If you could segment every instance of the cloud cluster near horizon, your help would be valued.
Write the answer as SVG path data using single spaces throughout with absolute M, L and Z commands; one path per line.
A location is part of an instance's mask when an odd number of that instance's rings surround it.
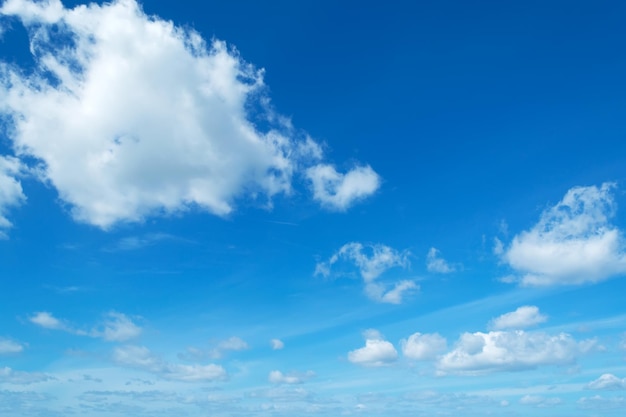
M 287 119 L 275 113 L 268 104 L 262 71 L 245 62 L 235 50 L 218 40 L 207 42 L 196 32 L 144 13 L 135 0 L 123 0 L 65 8 L 59 0 L 36 2 L 25 0 L 7 0 L 0 9 L 0 15 L 17 17 L 28 30 L 35 67 L 31 74 L 6 63 L 0 63 L 0 112 L 8 121 L 7 131 L 15 156 L 0 156 L 0 231 L 11 226 L 5 212 L 25 199 L 17 177 L 23 160 L 36 161 L 30 168 L 36 178 L 55 187 L 62 201 L 68 204 L 75 220 L 107 229 L 118 223 L 143 221 L 147 216 L 183 211 L 195 207 L 222 217 L 233 212 L 237 198 L 256 198 L 263 206 L 271 206 L 273 195 L 292 193 L 294 179 L 299 178 L 309 184 L 315 200 L 327 209 L 344 211 L 380 188 L 380 177 L 370 166 L 357 164 L 343 174 L 323 159 L 322 147 L 306 134 L 295 129 Z

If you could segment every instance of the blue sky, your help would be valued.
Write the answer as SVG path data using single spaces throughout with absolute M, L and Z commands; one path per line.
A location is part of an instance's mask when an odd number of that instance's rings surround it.
M 321 1 L 142 2 L 123 0 L 110 3 L 4 0 L 0 9 L 0 266 L 0 416 L 373 416 L 491 415 L 502 416 L 621 416 L 626 408 L 625 195 L 626 34 L 623 2 L 438 2 L 434 4 Z

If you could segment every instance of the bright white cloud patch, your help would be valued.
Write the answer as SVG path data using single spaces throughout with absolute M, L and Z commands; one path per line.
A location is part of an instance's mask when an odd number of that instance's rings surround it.
M 12 340 L 0 338 L 0 355 L 14 354 L 22 352 L 24 349 L 23 345 Z
M 498 371 L 512 371 L 537 368 L 538 366 L 563 365 L 574 363 L 579 356 L 591 350 L 596 345 L 594 340 L 577 341 L 568 334 L 564 333 L 552 335 L 541 332 L 526 332 L 522 330 L 514 331 L 495 331 L 487 333 L 478 332 L 474 333 L 464 333 L 459 339 L 454 349 L 441 357 L 438 363 L 438 368 L 443 372 L 475 374 Z
M 353 363 L 358 365 L 375 367 L 387 365 L 397 360 L 398 354 L 393 344 L 385 340 L 384 339 L 381 334 L 374 330 L 369 330 L 364 333 L 365 339 L 365 346 L 361 348 L 348 352 L 348 360 Z
M 325 164 L 320 164 L 310 168 L 306 172 L 307 178 L 311 181 L 313 190 L 313 198 L 320 202 L 322 206 L 332 210 L 345 211 L 357 201 L 369 196 L 375 192 L 380 186 L 380 176 L 369 166 L 358 166 L 349 171 L 345 174 L 338 172 L 333 166 Z
M 455 272 L 455 267 L 451 265 L 444 259 L 440 255 L 440 251 L 433 247 L 429 251 L 427 255 L 426 261 L 427 265 L 427 270 L 430 272 L 444 274 Z
M 622 390 L 626 389 L 626 378 L 619 378 L 612 374 L 603 374 L 597 379 L 593 381 L 586 385 L 586 389 L 599 390 Z
M 446 339 L 437 333 L 431 334 L 422 334 L 418 332 L 413 334 L 407 339 L 401 341 L 403 355 L 408 358 L 415 360 L 429 360 L 434 359 L 445 351 L 447 347 L 447 343 Z
M 534 306 L 521 306 L 513 312 L 506 313 L 492 320 L 490 327 L 495 330 L 514 329 L 524 329 L 545 322 L 548 317 L 540 313 L 538 307 Z
M 116 348 L 113 353 L 113 360 L 120 365 L 126 366 L 146 371 L 165 379 L 192 382 L 198 382 L 218 380 L 226 378 L 226 372 L 223 367 L 215 364 L 202 365 L 198 364 L 188 365 L 168 363 L 154 354 L 146 347 L 130 345 Z
M 400 304 L 407 293 L 419 290 L 419 286 L 415 282 L 408 280 L 401 280 L 391 284 L 387 283 L 375 282 L 380 276 L 388 270 L 395 267 L 407 268 L 409 264 L 408 256 L 410 255 L 408 251 L 401 252 L 383 244 L 367 245 L 357 242 L 352 242 L 342 246 L 328 261 L 317 263 L 314 275 L 330 276 L 334 265 L 341 261 L 348 261 L 358 268 L 359 272 L 365 283 L 365 293 L 375 301 L 394 304 Z
M 107 229 L 119 222 L 140 221 L 149 215 L 175 212 L 195 207 L 219 215 L 226 215 L 233 210 L 235 199 L 240 196 L 263 196 L 268 200 L 278 193 L 290 193 L 293 174 L 320 162 L 321 147 L 308 137 L 301 138 L 291 126 L 267 108 L 262 72 L 245 63 L 238 54 L 219 41 L 205 42 L 198 33 L 153 16 L 147 17 L 134 0 L 122 0 L 67 9 L 57 0 L 38 2 L 26 0 L 7 0 L 2 7 L 0 13 L 19 18 L 29 31 L 36 71 L 29 76 L 8 64 L 0 64 L 0 113 L 9 116 L 13 124 L 9 134 L 17 157 L 35 157 L 40 179 L 54 186 L 64 202 L 69 203 L 74 219 Z M 325 165 L 316 165 L 305 173 L 313 184 L 314 198 L 327 206 L 343 210 L 378 189 L 378 175 L 369 167 L 357 167 L 344 175 Z M 20 187 L 7 173 L 7 159 L 3 158 L 4 172 L 0 167 L 0 181 L 11 184 L 10 194 L 0 201 L 0 210 L 22 198 Z M 252 118 L 274 126 L 260 131 Z
M 0 154 L 0 238 L 6 238 L 6 230 L 13 226 L 6 216 L 9 209 L 22 203 L 25 199 L 21 184 L 16 178 L 23 169 L 22 165 L 18 159 L 10 157 L 5 157 Z
M 527 286 L 539 286 L 577 284 L 601 281 L 626 272 L 626 255 L 621 231 L 609 222 L 617 209 L 611 193 L 615 184 L 606 183 L 601 186 L 577 187 L 570 189 L 559 203 L 543 212 L 539 221 L 533 228 L 514 237 L 510 245 L 502 255 L 502 259 L 521 274 L 520 283 Z
M 300 384 L 313 377 L 315 373 L 311 371 L 307 371 L 306 373 L 293 373 L 285 374 L 280 371 L 274 370 L 269 373 L 268 380 L 270 383 L 277 384 Z
M 31 322 L 39 326 L 47 329 L 60 330 L 64 330 L 69 329 L 63 322 L 56 318 L 49 312 L 38 312 L 29 318 Z
M 280 350 L 284 348 L 284 344 L 281 340 L 277 339 L 272 339 L 270 342 L 271 346 L 273 350 Z
M 90 335 L 94 337 L 100 337 L 107 341 L 122 342 L 138 337 L 141 333 L 142 329 L 138 326 L 128 317 L 122 313 L 110 312 L 107 317 L 101 328 L 93 330 Z

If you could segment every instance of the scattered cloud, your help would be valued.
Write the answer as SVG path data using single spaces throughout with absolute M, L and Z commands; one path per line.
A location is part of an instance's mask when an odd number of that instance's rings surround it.
M 440 257 L 440 251 L 433 247 L 431 247 L 427 255 L 426 261 L 427 269 L 430 272 L 444 274 L 455 272 L 456 268 L 452 265 L 451 265 L 444 259 Z
M 591 397 L 581 397 L 577 402 L 580 407 L 584 409 L 597 409 L 602 410 L 613 409 L 626 408 L 626 397 L 621 396 L 617 397 L 605 397 L 598 395 Z
M 626 378 L 619 378 L 612 374 L 607 374 L 602 375 L 597 379 L 593 381 L 586 385 L 586 389 L 597 390 L 622 390 L 626 389 Z
M 11 207 L 15 207 L 23 203 L 26 199 L 21 184 L 16 177 L 22 172 L 24 168 L 21 162 L 17 159 L 13 157 L 5 156 L 0 155 L 0 239 L 7 239 L 6 230 L 12 227 L 12 223 L 7 218 L 8 212 Z
M 8 367 L 0 368 L 0 383 L 14 384 L 17 385 L 26 385 L 41 382 L 47 381 L 53 379 L 51 376 L 41 373 L 36 372 L 32 372 L 16 371 Z
M 284 348 L 284 344 L 281 340 L 277 339 L 272 339 L 270 342 L 271 346 L 273 350 L 281 350 Z
M 47 329 L 58 330 L 69 330 L 68 326 L 60 320 L 54 317 L 51 313 L 47 312 L 37 312 L 29 318 L 31 322 L 39 326 Z
M 516 329 L 516 330 L 528 328 L 547 321 L 547 317 L 539 312 L 539 308 L 535 306 L 523 306 L 518 308 L 513 312 L 506 313 L 492 320 L 489 327 L 495 330 Z
M 14 354 L 21 353 L 24 349 L 24 345 L 9 339 L 0 338 L 0 355 Z
M 0 62 L 0 93 L 3 97 L 0 112 L 11 122 L 8 137 L 18 158 L 37 161 L 32 168 L 39 179 L 57 190 L 60 199 L 69 206 L 74 220 L 108 229 L 121 222 L 140 222 L 147 217 L 197 208 L 221 216 L 231 213 L 238 198 L 251 196 L 269 207 L 274 195 L 291 193 L 294 173 L 300 173 L 311 181 L 315 200 L 332 209 L 345 210 L 355 202 L 373 193 L 380 186 L 379 176 L 368 166 L 357 166 L 343 175 L 323 163 L 321 146 L 291 125 L 290 121 L 271 110 L 262 71 L 245 62 L 235 50 L 219 40 L 206 41 L 194 30 L 177 26 L 156 16 L 147 16 L 135 0 L 128 0 L 66 8 L 58 1 L 8 0 L 0 8 L 1 14 L 18 18 L 28 31 L 35 73 L 24 75 L 23 69 Z M 6 208 L 24 198 L 13 174 L 18 164 L 17 160 L 3 157 L 0 169 L 1 189 L 8 192 L 0 201 L 0 220 L 6 226 L 10 224 L 3 215 Z
M 441 372 L 446 373 L 480 374 L 490 372 L 533 369 L 539 366 L 560 365 L 566 365 L 574 363 L 578 357 L 590 351 L 596 344 L 595 340 L 576 341 L 571 335 L 564 333 L 553 335 L 541 332 L 526 332 L 522 330 L 513 331 L 494 331 L 487 333 L 478 332 L 462 334 L 456 344 L 455 348 L 441 357 L 438 362 L 438 367 Z
M 277 384 L 300 384 L 311 378 L 315 376 L 315 373 L 312 371 L 308 371 L 304 373 L 300 373 L 294 372 L 287 374 L 285 374 L 278 370 L 274 370 L 269 373 L 268 380 L 270 383 Z
M 365 285 L 365 294 L 375 301 L 394 304 L 400 304 L 405 294 L 419 290 L 419 285 L 409 280 L 401 280 L 391 284 L 387 283 L 375 282 L 381 274 L 394 267 L 409 268 L 409 258 L 410 253 L 406 251 L 401 252 L 383 244 L 367 245 L 357 242 L 352 242 L 344 245 L 327 261 L 317 263 L 314 275 L 330 276 L 334 265 L 341 261 L 347 261 L 357 267 Z
M 434 359 L 447 350 L 447 343 L 446 339 L 437 333 L 431 334 L 423 334 L 418 332 L 413 334 L 407 339 L 401 341 L 402 351 L 404 356 L 410 359 L 417 360 L 430 360 Z
M 189 382 L 198 382 L 220 380 L 225 379 L 227 375 L 223 367 L 215 364 L 202 365 L 196 364 L 191 365 L 175 364 L 167 362 L 152 353 L 148 348 L 141 346 L 129 345 L 115 348 L 113 355 L 113 359 L 117 364 L 143 370 L 168 380 L 173 380 Z
M 249 345 L 245 341 L 238 337 L 229 337 L 231 338 L 217 342 L 212 349 L 202 349 L 194 347 L 188 347 L 185 353 L 182 353 L 178 355 L 180 359 L 187 360 L 221 359 L 228 351 L 240 351 L 249 349 Z
M 562 404 L 562 400 L 560 398 L 556 397 L 547 398 L 542 396 L 532 395 L 527 395 L 522 397 L 519 401 L 520 404 L 525 405 L 533 406 L 539 408 L 544 408 Z
M 531 229 L 515 236 L 502 255 L 502 259 L 521 275 L 518 280 L 523 286 L 573 285 L 600 281 L 626 273 L 626 255 L 624 249 L 622 232 L 609 222 L 617 209 L 612 194 L 614 183 L 605 183 L 600 186 L 576 187 L 570 189 L 559 203 L 543 212 L 538 223 Z
M 102 324 L 88 331 L 79 329 L 63 320 L 58 319 L 48 312 L 37 312 L 29 318 L 31 322 L 39 326 L 47 329 L 63 331 L 77 335 L 98 338 L 112 342 L 124 342 L 137 337 L 141 334 L 142 329 L 138 326 L 126 315 L 118 312 L 113 311 L 105 314 L 105 319 Z
M 353 363 L 359 365 L 371 367 L 375 367 L 388 365 L 396 361 L 398 357 L 398 354 L 393 344 L 385 340 L 379 332 L 375 330 L 369 330 L 364 333 L 365 341 L 365 346 L 361 348 L 348 352 L 348 360 Z
M 379 175 L 369 166 L 358 166 L 352 169 L 345 174 L 338 172 L 332 165 L 324 164 L 319 164 L 306 170 L 306 177 L 311 181 L 313 192 L 313 198 L 319 202 L 324 207 L 331 210 L 340 211 L 345 211 L 349 208 L 356 202 L 365 198 L 373 194 L 380 186 L 381 181 Z

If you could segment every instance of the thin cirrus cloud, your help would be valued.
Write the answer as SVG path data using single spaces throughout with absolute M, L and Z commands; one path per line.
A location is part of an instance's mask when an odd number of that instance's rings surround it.
M 364 332 L 365 343 L 364 347 L 353 350 L 348 353 L 348 359 L 351 363 L 368 367 L 378 367 L 388 365 L 396 361 L 398 357 L 398 353 L 392 343 L 384 339 L 382 335 L 376 330 L 371 329 Z
M 370 166 L 357 166 L 343 174 L 322 161 L 322 148 L 309 137 L 293 128 L 289 121 L 269 109 L 262 71 L 243 61 L 237 52 L 219 40 L 207 42 L 196 32 L 144 13 L 135 0 L 66 8 L 57 0 L 38 2 L 26 0 L 7 0 L 0 10 L 0 14 L 17 17 L 28 30 L 35 67 L 34 73 L 25 76 L 23 70 L 0 62 L 0 113 L 10 120 L 9 138 L 16 158 L 37 162 L 32 170 L 38 179 L 55 187 L 61 200 L 68 204 L 75 220 L 108 229 L 119 223 L 142 221 L 148 216 L 197 208 L 221 216 L 231 213 L 239 197 L 260 196 L 263 205 L 270 206 L 273 195 L 291 193 L 294 174 L 299 174 L 310 182 L 315 200 L 325 207 L 342 211 L 375 192 L 380 187 L 380 179 Z M 10 224 L 5 215 L 6 209 L 24 198 L 15 176 L 19 161 L 5 155 L 0 163 L 0 182 L 10 184 L 8 195 L 0 197 L 0 220 L 6 229 Z M 251 119 L 266 120 L 271 127 L 261 131 Z M 65 47 L 68 39 L 72 39 L 73 47 Z M 258 108 L 259 114 L 250 114 L 252 108 Z
M 372 299 L 379 302 L 395 304 L 401 304 L 405 295 L 413 291 L 419 290 L 419 286 L 412 280 L 401 280 L 392 284 L 390 289 L 388 283 L 375 282 L 379 277 L 388 270 L 395 267 L 408 268 L 409 264 L 409 251 L 400 252 L 386 245 L 378 244 L 368 245 L 357 242 L 351 242 L 344 245 L 326 261 L 317 263 L 314 274 L 329 277 L 332 273 L 333 267 L 340 261 L 346 261 L 357 267 L 365 285 L 365 293 Z
M 506 282 L 517 281 L 524 286 L 576 285 L 601 281 L 626 273 L 626 255 L 622 231 L 610 222 L 617 208 L 612 194 L 615 184 L 605 183 L 600 186 L 576 187 L 570 189 L 559 203 L 545 210 L 534 227 L 515 236 L 510 244 L 506 248 L 497 240 L 495 251 L 519 275 L 513 279 L 509 276 Z
M 547 321 L 547 316 L 540 313 L 539 308 L 535 306 L 521 306 L 512 312 L 506 313 L 492 320 L 489 327 L 495 330 L 514 329 L 523 329 L 543 323 Z
M 142 329 L 138 326 L 126 315 L 114 311 L 106 314 L 102 323 L 88 331 L 77 328 L 64 320 L 58 319 L 48 312 L 37 312 L 29 317 L 29 321 L 36 325 L 46 329 L 63 331 L 81 336 L 87 336 L 101 339 L 112 342 L 124 342 L 136 338 L 142 333 Z

